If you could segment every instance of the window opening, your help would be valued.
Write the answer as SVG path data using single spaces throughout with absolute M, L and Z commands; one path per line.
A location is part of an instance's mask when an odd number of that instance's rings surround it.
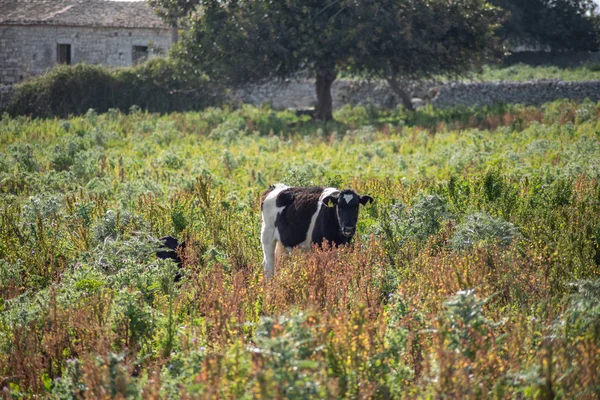
M 71 57 L 71 45 L 69 44 L 58 44 L 57 47 L 57 61 L 60 65 L 61 64 L 71 65 L 72 58 Z

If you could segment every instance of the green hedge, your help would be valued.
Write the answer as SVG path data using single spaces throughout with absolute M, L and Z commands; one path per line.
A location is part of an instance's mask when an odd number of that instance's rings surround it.
M 17 85 L 10 101 L 5 110 L 11 115 L 30 115 L 34 117 L 48 117 L 57 116 L 64 117 L 74 114 L 84 114 L 90 107 L 99 112 L 104 112 L 111 108 L 127 111 L 134 105 L 152 112 L 166 112 L 196 110 L 219 103 L 222 98 L 221 93 L 203 77 L 190 73 L 172 59 L 164 58 L 156 58 L 138 66 L 127 68 L 111 69 L 100 66 L 81 64 L 70 66 L 61 65 L 56 67 L 47 74 L 31 79 Z

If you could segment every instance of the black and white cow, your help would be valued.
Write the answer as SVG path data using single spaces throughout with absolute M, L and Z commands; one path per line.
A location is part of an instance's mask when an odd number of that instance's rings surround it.
M 365 195 L 359 195 L 351 190 L 341 190 L 330 187 L 290 187 L 280 184 L 270 186 L 261 198 L 262 222 L 261 239 L 264 256 L 263 262 L 265 276 L 268 280 L 274 275 L 275 252 L 276 243 L 280 242 L 286 249 L 297 247 L 309 248 L 313 243 L 320 244 L 325 240 L 336 246 L 350 242 L 354 235 L 359 211 L 359 205 L 373 202 L 373 198 Z
M 183 264 L 183 261 L 181 257 L 185 252 L 186 242 L 179 242 L 178 239 L 171 236 L 165 236 L 158 239 L 161 243 L 160 249 L 156 251 L 156 257 L 160 259 L 170 259 L 177 264 L 178 268 L 181 269 Z M 177 283 L 182 277 L 182 273 L 178 271 L 174 279 Z

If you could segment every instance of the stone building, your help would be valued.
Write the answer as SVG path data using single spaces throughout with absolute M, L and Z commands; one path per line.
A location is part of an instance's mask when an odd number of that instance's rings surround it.
M 0 0 L 0 85 L 10 85 L 32 76 L 42 74 L 58 63 L 73 64 L 82 62 L 110 66 L 129 66 L 154 55 L 165 53 L 176 39 L 176 31 L 163 23 L 145 1 L 121 2 L 98 0 Z

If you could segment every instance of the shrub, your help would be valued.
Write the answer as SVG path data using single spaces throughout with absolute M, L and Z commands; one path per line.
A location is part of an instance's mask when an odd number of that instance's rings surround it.
M 8 157 L 5 153 L 1 153 L 0 151 L 0 173 L 4 173 L 10 171 L 11 168 Z
M 21 168 L 28 172 L 38 171 L 39 165 L 34 154 L 33 146 L 27 143 L 27 144 L 18 143 L 9 147 L 9 150 L 15 163 Z
M 452 246 L 457 249 L 465 249 L 481 243 L 490 243 L 498 240 L 501 245 L 508 245 L 519 235 L 519 231 L 512 223 L 504 221 L 501 219 L 495 219 L 488 215 L 483 213 L 476 213 L 468 216 L 465 221 L 457 226 L 455 234 L 452 239 Z
M 151 112 L 170 112 L 202 109 L 210 105 L 218 104 L 222 101 L 222 96 L 217 85 L 209 81 L 197 71 L 191 72 L 174 60 L 167 58 L 155 58 L 136 67 L 119 69 L 113 73 L 117 83 L 116 91 L 119 96 L 123 96 L 121 102 L 117 102 L 117 108 L 124 111 L 135 105 Z
M 85 146 L 81 138 L 74 135 L 65 137 L 61 142 L 53 148 L 50 157 L 50 161 L 51 167 L 57 171 L 69 170 L 74 163 L 77 155 L 80 151 L 84 150 Z
M 447 323 L 449 330 L 443 333 L 448 335 L 449 342 L 448 345 L 450 349 L 464 354 L 471 358 L 475 356 L 476 352 L 472 339 L 475 333 L 485 336 L 491 328 L 493 324 L 484 317 L 483 308 L 485 301 L 478 298 L 475 294 L 474 290 L 467 290 L 465 291 L 460 291 L 445 302 Z
M 162 163 L 166 168 L 177 169 L 179 169 L 185 165 L 185 160 L 181 159 L 176 153 L 171 151 L 168 151 L 163 154 L 163 158 Z
M 71 170 L 75 176 L 85 182 L 89 182 L 93 178 L 100 174 L 100 162 L 105 156 L 103 152 L 100 148 L 96 148 L 89 150 L 81 151 L 75 154 L 73 158 L 73 163 L 71 166 Z
M 112 310 L 114 325 L 113 329 L 120 334 L 121 345 L 130 348 L 145 344 L 150 340 L 155 329 L 155 318 L 153 318 L 151 307 L 145 303 L 141 292 L 126 288 L 119 291 L 116 296 Z
M 566 310 L 562 317 L 556 323 L 555 328 L 560 331 L 564 327 L 567 337 L 576 341 L 586 338 L 591 338 L 596 345 L 600 344 L 600 280 L 587 280 L 573 283 L 571 286 L 574 291 L 569 297 L 569 302 Z
M 444 222 L 453 217 L 442 198 L 437 195 L 420 195 L 415 199 L 411 207 L 407 212 L 405 204 L 399 203 L 394 204 L 387 210 L 385 210 L 378 224 L 373 228 L 376 233 L 383 235 L 390 250 L 397 250 L 396 246 L 400 245 L 408 241 L 424 242 L 431 236 L 438 233 L 442 227 Z
M 85 114 L 91 107 L 102 114 L 110 109 L 119 109 L 124 112 L 129 111 L 132 106 L 136 105 L 151 112 L 167 112 L 200 109 L 220 101 L 220 93 L 201 76 L 192 75 L 171 59 L 155 58 L 141 65 L 129 68 L 110 69 L 100 66 L 81 64 L 73 66 L 59 65 L 46 74 L 29 80 L 17 85 L 14 94 L 6 108 L 10 115 L 29 115 L 36 117 L 67 116 L 73 114 Z
M 211 131 L 209 137 L 220 140 L 226 143 L 230 142 L 238 138 L 247 134 L 246 123 L 245 119 L 241 116 L 235 114 L 230 117 L 226 119 Z
M 31 196 L 23 207 L 23 220 L 30 225 L 35 224 L 38 218 L 52 222 L 57 219 L 62 208 L 62 200 L 60 197 L 44 194 L 35 196 Z
M 68 359 L 62 377 L 58 379 L 53 388 L 52 392 L 55 397 L 62 400 L 63 399 L 83 398 L 86 391 L 88 389 L 83 381 L 84 379 L 84 375 L 81 361 L 77 359 Z
M 139 218 L 126 211 L 118 211 L 108 210 L 102 219 L 96 222 L 92 228 L 93 236 L 94 240 L 98 243 L 104 242 L 106 238 L 110 238 L 114 239 L 125 234 L 125 233 L 137 230 L 143 227 L 143 221 Z
M 409 237 L 413 237 L 421 241 L 425 240 L 430 236 L 437 233 L 441 229 L 443 221 L 452 217 L 443 200 L 438 195 L 429 195 L 425 196 L 419 196 L 414 203 L 411 209 L 407 214 L 403 224 L 403 231 Z
M 388 310 L 389 318 L 385 333 L 386 351 L 385 357 L 388 358 L 390 363 L 387 380 L 392 396 L 401 397 L 402 393 L 406 390 L 406 384 L 409 380 L 414 378 L 415 372 L 413 368 L 406 364 L 404 360 L 407 356 L 408 345 L 411 334 L 408 324 L 409 318 L 409 308 L 399 295 L 392 295 L 390 304 Z
M 306 163 L 300 166 L 292 166 L 288 168 L 284 175 L 281 179 L 282 182 L 290 186 L 311 186 L 315 185 L 316 177 L 316 165 L 312 163 Z
M 262 317 L 256 332 L 254 340 L 256 344 L 249 350 L 263 358 L 264 367 L 257 379 L 265 386 L 262 390 L 266 393 L 277 398 L 300 398 L 323 397 L 325 388 L 320 387 L 320 382 L 314 378 L 318 371 L 322 369 L 318 362 L 314 360 L 315 356 L 324 350 L 316 344 L 314 317 L 312 325 L 303 313 L 290 316 L 281 316 L 276 319 L 269 317 Z

